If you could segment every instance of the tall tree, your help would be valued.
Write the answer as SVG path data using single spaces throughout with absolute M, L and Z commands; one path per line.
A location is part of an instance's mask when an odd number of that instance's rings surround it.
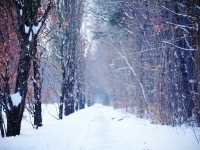
M 81 47 L 81 39 L 80 32 L 82 20 L 83 8 L 83 4 L 84 2 L 80 0 L 76 1 L 70 0 L 61 0 L 63 1 L 58 1 L 56 10 L 54 13 L 55 16 L 57 16 L 57 24 L 52 25 L 52 32 L 53 38 L 51 42 L 52 47 L 56 50 L 52 53 L 53 60 L 54 59 L 59 65 L 59 69 L 60 67 L 62 71 L 61 90 L 60 98 L 59 113 L 59 118 L 62 119 L 63 112 L 63 108 L 65 108 L 64 113 L 66 116 L 74 112 L 75 107 L 78 108 L 77 107 L 77 98 L 78 94 L 76 94 L 76 87 L 79 74 L 81 73 L 79 69 L 80 69 L 81 64 L 78 63 L 80 59 L 82 60 L 83 56 L 82 58 L 83 53 Z M 84 62 L 84 60 L 80 62 Z M 75 102 L 76 102 L 76 106 L 75 106 Z
M 31 62 L 33 58 L 35 58 L 36 53 L 37 39 L 39 32 L 45 21 L 47 17 L 47 15 L 50 10 L 52 5 L 51 1 L 45 1 L 41 2 L 40 0 L 34 1 L 36 0 L 12 0 L 6 1 L 1 1 L 1 6 L 4 10 L 6 12 L 5 16 L 1 15 L 6 19 L 7 16 L 11 15 L 13 20 L 9 26 L 11 26 L 17 36 L 17 40 L 19 44 L 19 48 L 20 48 L 18 65 L 17 70 L 15 90 L 13 95 L 10 95 L 9 78 L 9 74 L 4 72 L 3 96 L 2 100 L 5 110 L 7 118 L 7 129 L 6 136 L 12 136 L 19 135 L 21 127 L 21 122 L 25 105 L 25 101 L 27 92 L 27 83 L 31 66 Z M 36 100 L 40 101 L 40 98 Z

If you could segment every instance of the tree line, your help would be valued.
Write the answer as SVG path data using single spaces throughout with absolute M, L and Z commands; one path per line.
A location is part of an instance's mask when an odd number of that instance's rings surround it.
M 180 125 L 186 122 L 190 122 L 194 116 L 199 127 L 200 123 L 200 111 L 199 88 L 199 41 L 200 5 L 199 1 L 195 0 L 178 0 L 174 1 L 168 0 L 124 0 L 120 1 L 112 0 L 106 1 L 94 0 L 95 4 L 97 8 L 90 8 L 88 12 L 96 21 L 95 23 L 101 27 L 97 28 L 93 28 L 93 38 L 96 42 L 96 46 L 99 51 L 95 55 L 103 55 L 104 51 L 107 55 L 107 67 L 105 72 L 101 71 L 104 76 L 104 82 L 100 76 L 99 81 L 102 87 L 109 97 L 111 103 L 116 108 L 124 108 L 142 118 L 151 118 L 154 124 Z M 92 85 L 86 84 L 90 87 Z
M 63 115 L 63 109 L 66 116 L 74 112 L 74 109 L 83 109 L 85 105 L 84 102 L 84 64 L 82 46 L 80 34 L 80 29 L 82 20 L 83 2 L 80 0 L 77 1 L 69 0 L 3 0 L 0 3 L 0 72 L 1 76 L 0 81 L 0 128 L 2 137 L 19 135 L 21 130 L 21 122 L 23 117 L 23 113 L 25 109 L 30 112 L 34 119 L 33 128 L 37 128 L 42 126 L 42 110 L 41 103 L 56 102 L 51 99 L 59 99 L 57 102 L 59 106 L 59 113 L 56 119 L 62 119 Z M 76 108 L 74 106 L 76 102 Z M 65 104 L 65 110 L 63 107 Z

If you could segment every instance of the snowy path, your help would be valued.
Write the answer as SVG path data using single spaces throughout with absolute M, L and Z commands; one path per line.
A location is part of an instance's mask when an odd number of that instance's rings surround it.
M 196 140 L 192 129 L 183 127 L 179 127 L 175 128 L 165 126 L 155 125 L 150 124 L 149 121 L 144 120 L 136 118 L 128 113 L 123 113 L 118 110 L 113 110 L 113 108 L 104 106 L 98 104 L 86 109 L 78 111 L 62 120 L 55 120 L 52 116 L 48 114 L 46 105 L 43 109 L 44 110 L 43 123 L 45 125 L 38 130 L 34 130 L 27 121 L 23 120 L 22 125 L 22 135 L 15 137 L 3 138 L 5 139 L 0 138 L 0 150 L 25 150 L 29 149 L 34 150 L 111 150 L 109 149 L 118 150 L 187 150 L 200 150 L 200 144 L 198 144 Z M 56 107 L 52 105 L 48 106 L 50 114 L 56 114 L 55 108 Z M 200 131 L 196 131 L 198 135 L 198 138 L 200 138 Z

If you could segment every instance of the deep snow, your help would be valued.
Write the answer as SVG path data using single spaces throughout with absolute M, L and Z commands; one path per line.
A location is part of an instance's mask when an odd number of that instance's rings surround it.
M 22 130 L 20 135 L 15 137 L 0 138 L 0 150 L 111 150 L 109 149 L 118 150 L 200 150 L 200 146 L 195 137 L 193 129 L 190 127 L 176 127 L 157 125 L 150 124 L 150 121 L 137 118 L 128 113 L 122 112 L 119 110 L 115 110 L 111 107 L 104 106 L 100 104 L 96 104 L 93 106 L 79 111 L 61 120 L 56 120 L 53 116 L 57 116 L 57 109 L 56 105 L 43 105 L 43 126 L 37 130 L 33 129 L 29 121 L 29 116 L 27 112 L 25 112 L 26 118 L 22 122 Z M 195 129 L 196 133 L 200 141 L 200 133 L 199 129 Z

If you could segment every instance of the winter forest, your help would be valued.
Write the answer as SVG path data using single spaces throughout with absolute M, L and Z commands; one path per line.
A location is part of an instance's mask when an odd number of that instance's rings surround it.
M 19 135 L 23 129 L 21 122 L 26 118 L 25 111 L 33 118 L 32 127 L 39 130 L 45 128 L 43 115 L 42 105 L 55 104 L 57 113 L 54 117 L 58 122 L 78 111 L 82 111 L 85 107 L 89 108 L 98 103 L 111 107 L 115 110 L 122 110 L 139 118 L 147 120 L 154 125 L 164 125 L 174 127 L 186 125 L 190 128 L 200 127 L 200 25 L 200 0 L 195 0 L 0 0 L 0 126 L 1 138 Z M 197 142 L 200 140 L 200 133 L 194 132 Z

